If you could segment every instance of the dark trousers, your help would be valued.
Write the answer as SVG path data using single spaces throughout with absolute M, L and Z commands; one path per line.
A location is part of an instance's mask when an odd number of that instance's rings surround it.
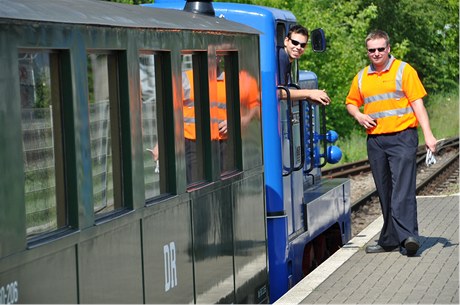
M 203 178 L 202 166 L 200 167 L 198 162 L 197 153 L 197 145 L 195 140 L 185 139 L 185 143 L 186 165 L 186 178 L 187 184 L 193 183 L 198 181 Z
M 418 144 L 418 138 L 417 129 L 410 128 L 403 131 L 395 133 L 378 135 L 369 135 L 367 141 L 368 157 L 380 201 L 384 222 L 379 239 L 378 244 L 384 247 L 400 246 L 408 236 L 418 237 L 417 211 L 416 192 L 416 156 Z
M 197 144 L 195 140 L 185 139 L 186 168 L 186 174 L 187 184 L 189 184 L 201 181 L 205 179 L 204 169 L 203 158 L 203 152 L 199 155 Z M 236 170 L 236 164 L 235 157 L 233 151 L 227 148 L 228 144 L 228 140 L 220 140 L 218 141 L 212 141 L 212 145 L 215 145 L 215 149 L 219 151 L 220 157 L 220 172 L 223 173 L 227 171 Z M 204 162 L 211 162 L 211 160 L 207 160 Z

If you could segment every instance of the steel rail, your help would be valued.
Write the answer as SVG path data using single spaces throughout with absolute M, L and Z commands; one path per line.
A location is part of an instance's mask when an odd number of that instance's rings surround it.
M 322 176 L 330 178 L 344 178 L 349 177 L 360 174 L 370 172 L 370 165 L 368 159 L 365 159 L 354 162 L 348 163 L 344 165 L 322 170 Z M 438 153 L 449 148 L 454 148 L 458 149 L 459 143 L 459 137 L 452 137 L 454 138 L 440 140 L 438 143 L 437 153 Z M 419 165 L 425 161 L 426 153 L 425 145 L 419 145 L 417 152 L 417 164 Z
M 427 177 L 423 179 L 417 184 L 416 189 L 417 194 L 432 181 L 435 179 L 454 163 L 459 161 L 459 154 L 458 150 L 457 153 L 449 158 L 445 163 L 441 166 L 435 170 Z M 351 210 L 356 211 L 362 206 L 363 206 L 374 197 L 377 198 L 378 196 L 376 189 L 374 189 L 351 204 Z

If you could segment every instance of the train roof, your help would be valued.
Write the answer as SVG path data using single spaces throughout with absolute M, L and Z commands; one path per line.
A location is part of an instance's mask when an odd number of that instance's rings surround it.
M 215 11 L 216 16 L 220 17 L 221 16 L 226 17 L 229 13 L 235 18 L 241 18 L 242 21 L 245 18 L 256 18 L 260 16 L 266 16 L 270 15 L 273 19 L 278 20 L 285 20 L 293 22 L 296 22 L 296 18 L 292 12 L 285 10 L 269 7 L 257 5 L 245 4 L 240 3 L 220 2 L 213 2 L 213 6 Z M 185 1 L 183 0 L 155 0 L 154 3 L 143 4 L 143 6 L 162 8 L 168 7 L 180 10 L 183 9 Z
M 6 22 L 11 20 L 34 21 L 73 24 L 95 25 L 121 27 L 146 28 L 169 29 L 188 29 L 192 30 L 234 32 L 251 33 L 258 34 L 259 32 L 251 27 L 223 19 L 214 17 L 177 10 L 147 7 L 97 0 L 0 0 L 0 22 Z
M 296 22 L 296 18 L 292 12 L 285 10 L 270 7 L 254 5 L 237 3 L 224 3 L 220 2 L 215 4 L 216 15 L 221 14 L 230 13 L 230 12 L 234 13 L 238 12 L 240 13 L 245 12 L 249 15 L 265 15 L 269 14 L 276 20 L 284 20 L 294 22 Z

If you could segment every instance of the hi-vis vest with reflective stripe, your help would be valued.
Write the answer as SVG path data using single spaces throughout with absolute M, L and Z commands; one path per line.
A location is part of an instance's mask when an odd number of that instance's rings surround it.
M 184 127 L 184 138 L 191 140 L 196 140 L 195 116 L 194 97 L 193 86 L 194 88 L 193 81 L 193 70 L 186 71 L 186 76 L 188 79 L 190 87 L 188 88 L 189 92 L 188 96 L 184 98 L 183 105 Z
M 364 112 L 376 120 L 378 126 L 367 130 L 367 134 L 379 134 L 396 132 L 404 130 L 411 127 L 416 127 L 418 123 L 409 100 L 404 91 L 403 82 L 404 71 L 407 65 L 405 62 L 391 58 L 389 63 L 390 67 L 389 70 L 378 73 L 375 71 L 370 71 L 370 66 L 363 69 L 358 73 L 358 88 L 364 103 Z
M 218 90 L 210 95 L 216 96 L 216 100 L 210 102 L 211 138 L 213 140 L 221 140 L 227 138 L 226 134 L 219 134 L 218 124 L 227 119 L 225 82 L 224 79 L 217 81 L 217 88 L 210 85 L 210 90 Z M 190 84 L 190 98 L 184 100 L 183 110 L 184 120 L 184 138 L 192 140 L 196 140 L 195 112 L 194 97 L 194 91 L 193 70 L 189 70 L 185 72 Z

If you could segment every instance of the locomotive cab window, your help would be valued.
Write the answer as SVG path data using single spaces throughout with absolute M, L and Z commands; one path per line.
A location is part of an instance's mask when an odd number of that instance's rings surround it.
M 123 208 L 121 189 L 121 160 L 119 94 L 118 75 L 118 57 L 116 52 L 97 52 L 89 52 L 87 57 L 88 87 L 88 101 L 90 132 L 93 196 L 94 212 L 97 218 L 119 209 Z
M 284 48 L 284 41 L 287 34 L 286 25 L 286 24 L 282 22 L 278 22 L 276 26 L 276 37 L 277 47 L 280 48 Z
M 279 21 L 276 26 L 276 30 L 277 52 L 277 63 L 281 62 L 280 61 L 280 52 L 284 52 L 284 42 L 289 30 L 295 24 L 286 23 Z M 283 83 L 283 85 L 296 84 L 298 81 L 298 67 L 299 63 L 297 59 L 290 64 L 291 70 L 289 71 L 284 71 L 290 73 L 290 76 L 288 77 L 285 75 L 281 75 L 281 67 L 278 66 L 278 82 Z
M 281 67 L 279 66 L 280 60 L 280 52 L 284 52 L 284 41 L 287 34 L 286 25 L 282 22 L 278 22 L 276 26 L 276 42 L 277 48 L 276 46 L 277 54 L 276 52 L 277 59 L 276 57 L 276 62 L 278 66 L 277 71 L 277 82 L 280 83 L 285 77 L 281 75 Z
M 64 182 L 64 161 L 62 157 L 63 146 L 59 67 L 62 54 L 49 50 L 20 50 L 18 55 L 19 81 L 20 85 L 23 155 L 24 162 L 26 227 L 27 237 L 32 238 L 67 226 L 68 222 Z

